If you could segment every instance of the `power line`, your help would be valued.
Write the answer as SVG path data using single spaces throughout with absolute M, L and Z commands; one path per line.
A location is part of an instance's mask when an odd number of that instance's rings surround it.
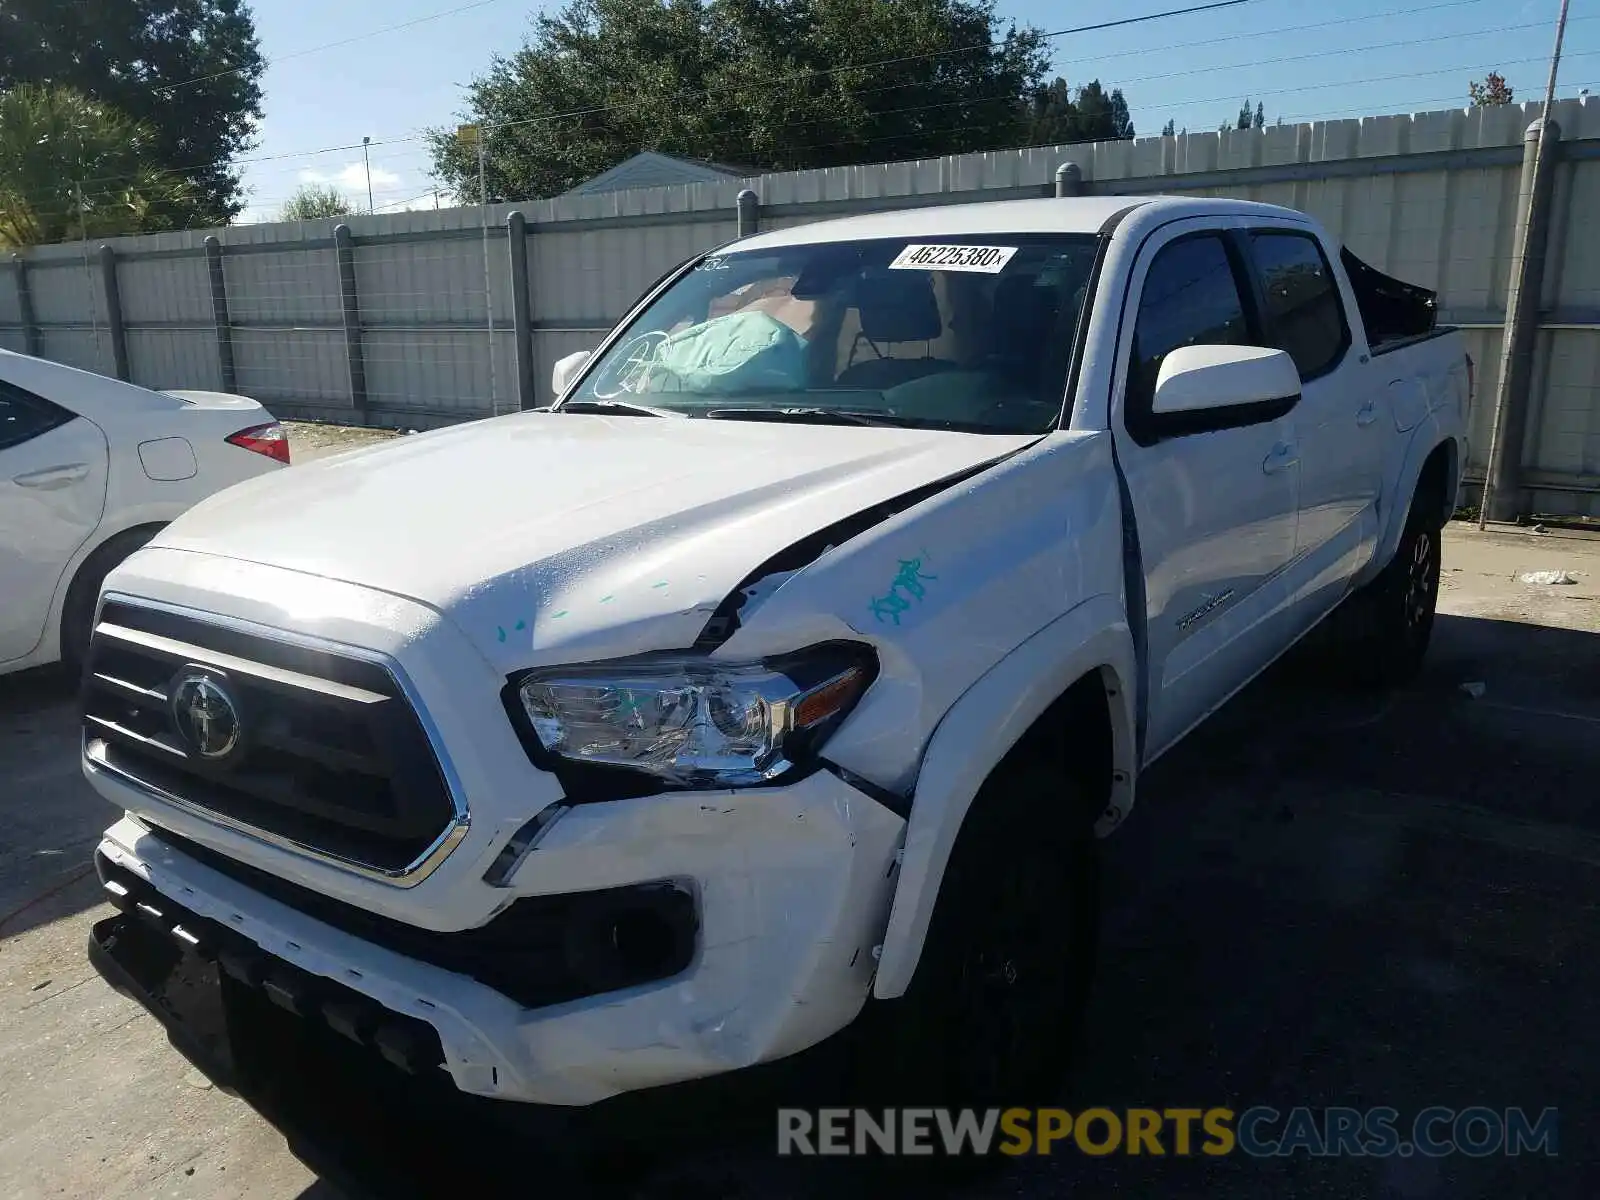
M 474 2 L 345 38 L 277 56 L 265 61 L 264 65 L 269 67 L 286 61 L 365 40 L 388 33 L 406 29 L 429 22 L 502 2 L 502 0 L 474 0 Z M 235 67 L 152 89 L 159 93 L 171 93 L 181 88 L 239 73 L 246 68 Z
M 1221 70 L 1231 70 L 1275 63 L 1299 61 L 1312 57 L 1320 57 L 1361 52 L 1366 47 L 1354 47 L 1313 55 L 1295 55 L 1219 67 L 1213 66 L 1132 79 L 1118 82 L 1138 82 L 1142 80 L 1178 78 L 1194 74 L 1211 74 Z M 1253 0 L 1222 0 L 1221 4 L 1209 4 L 1081 27 L 1077 28 L 1085 30 L 1149 21 L 1179 14 L 1247 3 Z M 313 155 L 360 149 L 360 142 L 315 149 L 236 160 L 238 165 L 302 158 Z M 1393 45 L 1417 45 L 1463 37 L 1481 36 L 1526 27 L 1522 26 L 1506 26 L 1443 37 L 1435 37 L 1398 42 Z M 488 127 L 492 129 L 560 120 L 566 117 L 583 115 L 600 110 L 595 107 L 563 113 L 550 114 L 517 122 L 510 122 Z M 1463 66 L 1444 68 L 1430 72 L 1409 72 L 1399 75 L 1374 77 L 1363 82 L 1410 78 L 1416 75 L 1443 74 L 1458 70 L 1467 71 L 1473 70 L 1477 63 Z M 1259 96 L 1287 95 L 1326 87 L 1345 86 L 1345 83 L 1324 83 L 1260 92 Z M 858 94 L 863 95 L 914 87 L 929 87 L 924 79 L 861 90 Z M 418 136 L 380 139 L 371 143 L 375 145 L 394 145 L 413 144 L 423 139 Z M 135 177 L 131 174 L 126 176 L 93 177 L 83 180 L 84 184 L 109 183 Z M 1181 105 L 1220 102 L 1230 97 L 1207 97 L 1182 100 Z M 780 125 L 779 129 L 800 128 L 818 123 L 818 118 Z M 882 111 L 878 115 L 889 115 L 896 112 L 915 111 L 921 108 L 947 106 L 940 104 L 925 106 L 912 106 L 908 109 Z M 954 103 L 979 103 L 1005 98 L 996 96 L 965 99 Z M 1456 7 L 1481 0 L 1453 0 L 1455 2 L 1433 6 L 1440 8 Z M 865 69 L 868 63 L 853 67 L 835 68 L 817 74 L 830 74 L 849 69 Z M 1162 113 L 1175 111 L 1179 105 L 1169 105 L 1151 111 Z M 900 59 L 883 61 L 905 61 L 913 57 L 931 57 L 938 53 L 953 53 L 957 51 L 945 51 L 923 56 L 904 56 Z M 1046 36 L 1062 36 L 1075 30 L 1058 30 Z M 161 174 L 181 174 L 181 169 L 171 168 Z M 89 193 L 98 196 L 109 194 L 108 189 Z M 624 102 L 606 107 L 619 108 L 631 102 Z M 1532 60 L 1513 60 L 1518 63 Z M 1314 24 L 1303 28 L 1316 28 Z M 419 198 L 430 194 L 425 192 Z M 1590 17 L 1578 19 L 1598 19 Z
M 791 72 L 773 82 L 781 83 L 806 78 L 822 78 L 848 71 L 868 71 L 881 67 L 950 56 L 1005 45 L 1005 38 L 912 55 L 906 55 L 829 68 L 815 68 Z M 1141 24 L 1159 20 L 1262 2 L 1258 0 L 1211 0 L 1209 2 L 1142 15 L 1045 32 L 1040 37 L 1047 39 Z M 532 124 L 545 123 L 628 107 L 636 102 L 631 100 L 504 122 L 479 122 L 479 128 L 490 132 Z M 230 167 L 358 149 L 361 142 L 231 160 Z M 428 135 L 424 132 L 397 137 L 371 139 L 369 145 L 378 146 L 420 141 Z M 207 161 L 162 169 L 161 174 L 178 174 L 214 165 Z M 675 96 L 679 101 L 709 95 L 708 88 Z M 119 176 L 84 180 L 89 183 L 127 177 Z M 478 0 L 466 8 L 477 7 L 497 0 Z M 328 47 L 314 47 L 296 54 L 304 54 Z M 427 17 L 406 24 L 415 24 L 434 17 Z

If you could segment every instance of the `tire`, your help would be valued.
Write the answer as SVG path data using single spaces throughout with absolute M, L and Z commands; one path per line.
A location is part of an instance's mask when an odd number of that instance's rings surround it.
M 1349 662 L 1358 684 L 1381 688 L 1394 688 L 1410 682 L 1419 673 L 1433 632 L 1441 570 L 1441 523 L 1414 502 L 1395 554 L 1382 572 L 1351 599 L 1347 623 L 1351 653 Z
M 1099 884 L 1098 859 L 1086 803 L 1057 770 L 1027 765 L 999 769 L 975 798 L 946 869 L 920 962 L 904 997 L 878 1005 L 861 1027 L 865 1035 L 853 1089 L 859 1099 L 887 1104 L 985 1108 L 1048 1103 L 1059 1095 L 1086 1006 L 1097 944 Z
M 127 530 L 115 535 L 94 550 L 80 567 L 69 588 L 63 607 L 60 635 L 60 658 L 72 675 L 81 675 L 85 665 L 100 591 L 106 577 L 114 568 L 152 539 L 160 527 L 151 526 Z

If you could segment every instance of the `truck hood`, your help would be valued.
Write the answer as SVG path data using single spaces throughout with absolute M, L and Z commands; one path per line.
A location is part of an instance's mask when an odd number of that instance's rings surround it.
M 779 549 L 862 510 L 1013 453 L 1037 440 L 1037 435 L 983 435 L 894 428 L 525 413 L 411 437 L 279 472 L 229 489 L 198 505 L 163 532 L 157 544 L 266 564 L 383 590 L 428 604 L 455 622 L 499 670 L 690 646 L 722 598 Z

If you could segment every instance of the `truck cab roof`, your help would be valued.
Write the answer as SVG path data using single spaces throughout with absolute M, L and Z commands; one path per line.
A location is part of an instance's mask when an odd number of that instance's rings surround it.
M 1230 199 L 1163 196 L 1098 196 L 932 205 L 863 214 L 753 235 L 736 244 L 741 251 L 836 241 L 849 241 L 893 237 L 948 237 L 966 234 L 1029 233 L 1101 233 L 1116 220 L 1134 210 L 1162 221 L 1191 217 L 1250 215 L 1308 222 L 1305 214 L 1285 207 Z

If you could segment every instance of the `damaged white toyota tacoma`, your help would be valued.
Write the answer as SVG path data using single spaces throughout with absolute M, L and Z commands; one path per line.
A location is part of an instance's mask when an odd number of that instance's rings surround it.
M 651 290 L 594 352 L 558 363 L 553 407 L 401 440 L 245 483 L 198 505 L 113 572 L 102 593 L 83 697 L 83 769 L 98 792 L 124 810 L 95 855 L 115 915 L 95 927 L 90 951 L 101 973 L 158 1013 L 183 1050 L 248 1096 L 249 1020 L 289 1022 L 320 1046 L 475 1097 L 567 1107 L 771 1063 L 864 1027 L 851 1068 L 865 1084 L 918 1077 L 927 1095 L 1014 1102 L 1056 1079 L 1089 976 L 1095 904 L 1094 841 L 1128 819 L 1140 771 L 1331 613 L 1342 661 L 1387 684 L 1414 673 L 1430 638 L 1443 526 L 1456 501 L 1472 368 L 1458 333 L 1437 326 L 1433 295 L 1367 268 L 1300 212 L 1224 199 L 1090 198 L 952 206 L 869 215 L 755 235 L 684 264 Z

